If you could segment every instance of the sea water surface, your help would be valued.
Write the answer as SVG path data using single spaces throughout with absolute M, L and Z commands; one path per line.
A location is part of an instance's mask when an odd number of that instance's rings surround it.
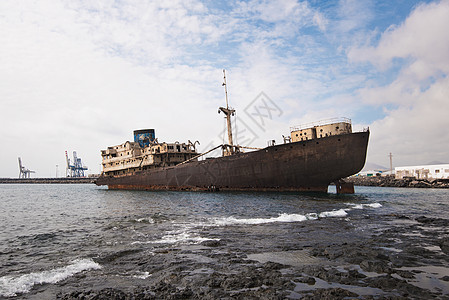
M 367 220 L 365 226 L 377 226 L 371 222 L 375 215 L 403 214 L 412 217 L 425 216 L 435 218 L 448 218 L 449 190 L 384 188 L 374 187 L 356 187 L 355 195 L 336 195 L 332 186 L 329 194 L 269 193 L 233 193 L 181 192 L 115 191 L 87 184 L 72 185 L 42 184 L 2 184 L 0 190 L 0 298 L 32 295 L 33 290 L 38 286 L 42 289 L 49 288 L 80 273 L 98 272 L 112 277 L 111 270 L 106 270 L 98 258 L 108 253 L 116 253 L 136 248 L 148 250 L 147 255 L 158 249 L 182 245 L 194 245 L 223 238 L 220 232 L 238 232 L 241 240 L 254 239 L 256 232 L 249 232 L 245 237 L 245 228 L 257 227 L 259 231 L 274 229 L 269 224 L 285 224 L 306 226 L 330 218 Z M 140 272 L 137 266 L 128 266 L 128 270 L 135 270 L 127 275 L 144 278 L 152 275 L 145 272 Z M 279 230 L 288 240 L 290 232 Z M 211 228 L 226 228 L 222 231 L 208 230 Z

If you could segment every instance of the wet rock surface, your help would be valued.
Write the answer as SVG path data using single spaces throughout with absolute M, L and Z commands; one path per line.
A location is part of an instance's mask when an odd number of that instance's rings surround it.
M 327 219 L 319 222 L 204 228 L 209 236 L 216 237 L 218 241 L 208 241 L 195 245 L 181 245 L 174 247 L 147 247 L 143 246 L 114 253 L 109 253 L 93 259 L 102 264 L 102 269 L 79 274 L 56 285 L 54 292 L 58 299 L 356 299 L 448 299 L 449 290 L 448 273 L 449 219 L 423 217 L 413 218 L 402 215 L 382 215 L 371 217 L 370 223 L 364 218 L 349 220 L 343 218 Z M 28 297 L 38 299 L 41 291 L 37 287 Z M 263 259 L 265 252 L 267 259 Z

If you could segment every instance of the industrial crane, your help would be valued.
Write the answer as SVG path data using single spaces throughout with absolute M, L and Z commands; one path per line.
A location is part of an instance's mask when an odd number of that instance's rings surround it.
M 30 174 L 33 173 L 35 173 L 35 171 L 30 170 L 26 168 L 22 165 L 22 162 L 20 157 L 18 157 L 19 167 L 19 172 L 20 170 L 19 177 L 20 178 L 30 178 Z
M 76 151 L 73 151 L 73 162 L 71 165 L 71 161 L 68 155 L 66 150 L 65 152 L 67 164 L 66 173 L 67 177 L 83 177 L 85 176 L 84 171 L 89 169 L 85 165 L 84 167 L 81 160 L 82 159 L 77 157 L 77 155 Z

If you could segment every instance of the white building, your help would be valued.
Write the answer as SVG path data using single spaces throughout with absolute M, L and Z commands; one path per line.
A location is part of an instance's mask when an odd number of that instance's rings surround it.
M 383 175 L 383 171 L 381 170 L 365 170 L 360 172 L 353 176 L 371 177 L 376 176 L 381 176 Z
M 449 179 L 449 164 L 440 164 L 436 165 L 425 165 L 417 166 L 395 167 L 395 179 L 401 179 L 405 177 L 414 177 L 417 179 Z

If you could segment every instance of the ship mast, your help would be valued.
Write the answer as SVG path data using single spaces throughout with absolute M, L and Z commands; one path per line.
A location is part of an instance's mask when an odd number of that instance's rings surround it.
M 224 79 L 224 83 L 221 85 L 225 87 L 226 107 L 227 108 L 221 107 L 219 109 L 219 114 L 221 110 L 226 116 L 227 123 L 228 141 L 228 146 L 224 152 L 225 157 L 226 156 L 231 155 L 234 153 L 233 141 L 232 137 L 231 116 L 234 116 L 236 110 L 229 108 L 227 92 L 226 76 L 225 71 L 223 68 Z

